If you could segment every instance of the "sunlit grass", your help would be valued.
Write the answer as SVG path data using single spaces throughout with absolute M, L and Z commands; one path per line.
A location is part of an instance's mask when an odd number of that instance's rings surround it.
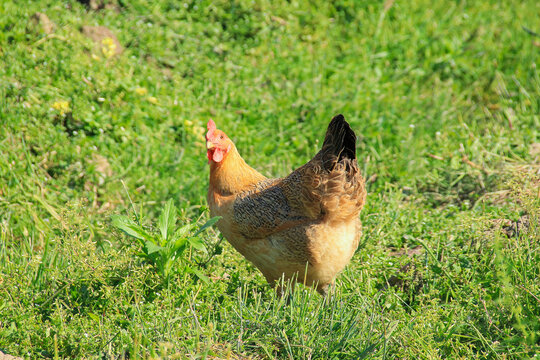
M 0 2 L 0 351 L 29 358 L 141 358 L 173 355 L 196 358 L 530 358 L 540 351 L 538 184 L 540 104 L 538 5 L 536 1 L 476 2 L 242 1 L 197 2 L 104 0 L 105 8 L 93 10 L 75 1 L 58 2 L 42 0 L 23 5 L 13 1 Z M 358 158 L 370 192 L 362 217 L 364 233 L 358 253 L 338 279 L 334 295 L 325 299 L 300 285 L 290 297 L 277 297 L 260 274 L 212 229 L 203 235 L 208 255 L 188 248 L 181 255 L 210 281 L 206 283 L 189 272 L 172 271 L 168 282 L 147 262 L 137 256 L 138 243 L 115 229 L 110 218 L 132 212 L 129 193 L 142 229 L 152 229 L 170 198 L 178 209 L 178 224 L 202 225 L 207 219 L 206 194 L 208 171 L 203 134 L 209 117 L 233 139 L 246 161 L 267 176 L 282 176 L 309 160 L 320 147 L 327 124 L 336 113 L 343 113 L 358 135 Z M 117 45 L 109 35 L 95 43 L 81 32 L 83 26 L 105 25 L 116 36 L 124 51 L 116 53 Z M 35 12 L 45 13 L 56 26 L 51 34 L 30 21 Z

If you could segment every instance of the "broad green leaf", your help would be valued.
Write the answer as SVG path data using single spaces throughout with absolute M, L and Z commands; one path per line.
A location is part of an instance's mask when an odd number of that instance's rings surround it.
M 163 250 L 164 248 L 153 243 L 154 242 L 147 241 L 145 244 L 145 246 L 147 250 L 147 254 L 150 255 L 156 252 Z
M 177 210 L 173 203 L 171 198 L 166 204 L 161 213 L 158 220 L 158 224 L 163 240 L 168 240 L 168 237 L 175 225 L 176 221 Z
M 184 250 L 187 240 L 186 238 L 180 238 L 175 241 L 173 246 L 172 247 L 172 252 L 178 255 Z
M 198 238 L 190 238 L 188 239 L 191 246 L 197 250 L 206 252 L 206 248 L 204 243 Z
M 172 239 L 174 242 L 182 237 L 185 237 L 193 227 L 194 225 L 190 223 L 189 223 L 177 229 Z
M 195 237 L 207 229 L 212 226 L 218 221 L 222 218 L 219 216 L 209 219 L 194 235 L 193 233 L 193 237 Z
M 191 273 L 195 275 L 200 279 L 206 284 L 209 284 L 210 282 L 209 278 L 200 271 L 197 269 L 187 266 L 186 265 L 186 270 Z
M 154 241 L 152 236 L 145 231 L 142 227 L 129 218 L 125 216 L 117 215 L 112 215 L 112 225 L 123 231 L 127 234 L 140 240 Z

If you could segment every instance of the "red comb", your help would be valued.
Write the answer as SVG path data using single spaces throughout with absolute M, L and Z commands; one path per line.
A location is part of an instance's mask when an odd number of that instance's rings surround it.
M 212 119 L 209 119 L 208 124 L 207 122 L 207 127 L 208 131 L 206 135 L 206 138 L 209 139 L 213 134 L 213 133 L 216 129 L 216 125 Z
M 216 130 L 216 126 L 215 122 L 211 119 L 210 118 L 207 124 L 207 128 L 209 131 L 213 131 Z

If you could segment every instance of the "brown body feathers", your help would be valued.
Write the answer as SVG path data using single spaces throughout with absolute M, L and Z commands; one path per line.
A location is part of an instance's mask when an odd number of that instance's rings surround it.
M 208 149 L 221 148 L 227 149 L 222 160 L 217 162 L 211 160 L 212 154 L 209 149 L 210 169 L 210 182 L 208 194 L 208 202 L 212 216 L 221 216 L 218 227 L 228 241 L 260 270 L 270 283 L 275 283 L 283 276 L 287 279 L 294 278 L 298 281 L 317 288 L 320 293 L 325 294 L 329 285 L 333 283 L 336 276 L 349 262 L 357 248 L 361 231 L 361 224 L 358 216 L 364 204 L 366 195 L 364 181 L 358 169 L 355 147 L 356 137 L 342 115 L 338 115 L 330 122 L 322 148 L 313 159 L 284 178 L 269 180 L 247 165 L 238 153 L 233 143 L 226 137 L 221 143 L 207 135 Z M 212 122 L 211 136 L 225 138 Z

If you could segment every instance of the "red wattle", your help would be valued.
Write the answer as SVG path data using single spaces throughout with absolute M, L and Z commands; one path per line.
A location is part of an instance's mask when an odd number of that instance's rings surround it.
M 224 154 L 223 150 L 219 149 L 215 149 L 213 155 L 213 161 L 217 163 L 221 162 L 223 160 Z

